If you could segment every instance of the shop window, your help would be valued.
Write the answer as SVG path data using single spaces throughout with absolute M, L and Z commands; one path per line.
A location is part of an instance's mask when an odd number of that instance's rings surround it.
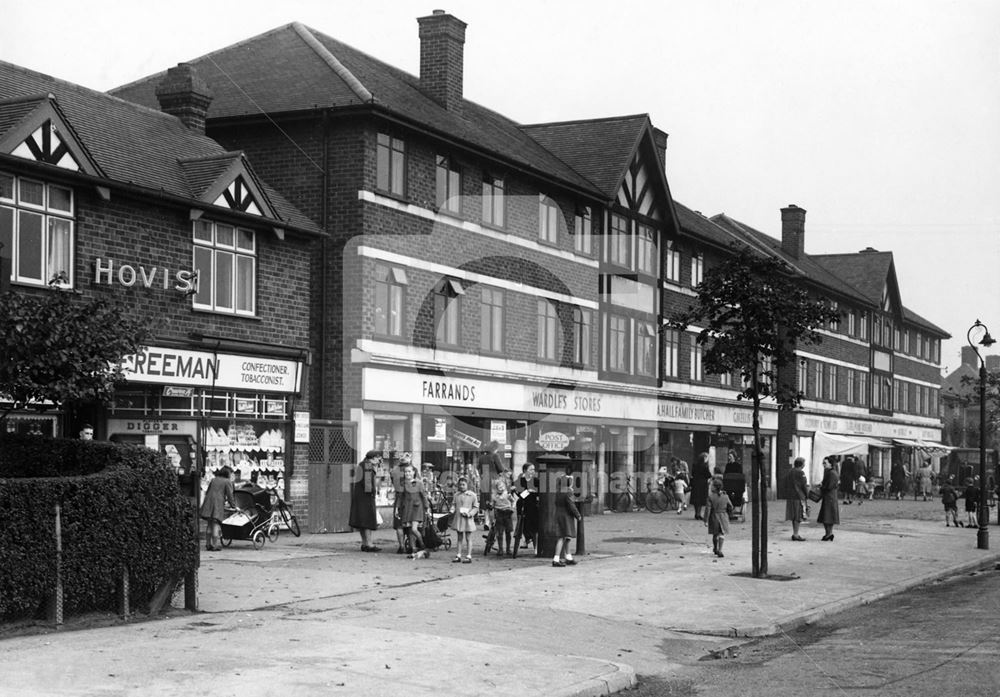
M 628 220 L 621 215 L 611 214 L 610 219 L 610 229 L 608 239 L 608 262 L 627 268 L 631 268 L 630 249 L 630 237 Z
M 592 255 L 592 214 L 591 207 L 587 206 L 583 206 L 578 209 L 574 219 L 574 250 L 578 253 L 586 255 Z
M 483 179 L 482 186 L 482 223 L 496 227 L 504 227 L 505 213 L 504 180 L 499 177 L 486 174 Z
M 405 315 L 405 309 L 406 287 L 408 282 L 404 268 L 380 264 L 375 265 L 375 305 L 374 310 L 375 334 L 385 336 L 400 337 L 403 333 L 403 319 Z
M 663 333 L 664 337 L 664 377 L 679 377 L 680 332 L 675 329 L 665 329 Z
M 628 372 L 628 319 L 624 317 L 611 315 L 608 319 L 608 328 L 606 350 L 606 362 L 608 371 Z
M 681 279 L 680 275 L 681 259 L 681 254 L 675 242 L 669 239 L 666 243 L 664 276 L 667 281 L 679 284 Z
M 68 188 L 0 172 L 0 242 L 3 256 L 11 259 L 11 282 L 43 286 L 51 283 L 64 288 L 72 287 L 74 212 L 73 191 Z
M 405 176 L 406 162 L 404 141 L 384 133 L 379 133 L 377 137 L 376 180 L 376 189 L 398 196 L 405 196 Z
M 216 312 L 250 316 L 255 315 L 257 250 L 254 232 L 244 229 L 208 220 L 201 219 L 194 222 L 194 265 L 198 280 L 193 302 L 195 308 Z
M 457 166 L 451 158 L 439 155 L 436 159 L 436 201 L 438 210 L 456 214 L 461 213 L 461 172 Z
M 558 228 L 560 209 L 554 200 L 543 194 L 539 194 L 539 240 L 552 244 L 557 244 L 558 240 Z
M 485 352 L 499 353 L 503 351 L 504 323 L 504 295 L 502 290 L 482 286 L 480 324 L 480 349 Z
M 460 298 L 465 292 L 461 283 L 457 279 L 445 278 L 435 287 L 434 296 L 435 338 L 437 346 L 458 346 L 460 337 Z
M 551 301 L 540 299 L 537 303 L 537 326 L 538 358 L 553 361 L 559 360 L 561 352 L 560 331 L 557 306 Z
M 592 313 L 586 309 L 574 307 L 572 312 L 573 334 L 573 364 L 580 366 L 588 366 L 592 364 L 591 353 L 591 335 Z

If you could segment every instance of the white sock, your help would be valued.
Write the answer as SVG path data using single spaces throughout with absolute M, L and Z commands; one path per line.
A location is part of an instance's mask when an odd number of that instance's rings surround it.
M 560 561 L 560 557 L 557 555 L 553 557 L 553 561 L 556 562 Z
M 573 559 L 573 558 L 572 554 L 568 553 L 565 556 L 566 561 L 572 561 Z

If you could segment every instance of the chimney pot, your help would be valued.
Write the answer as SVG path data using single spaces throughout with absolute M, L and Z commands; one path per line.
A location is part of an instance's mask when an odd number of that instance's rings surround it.
M 431 15 L 418 18 L 420 46 L 420 83 L 423 90 L 450 111 L 461 113 L 463 98 L 464 49 L 466 24 L 442 10 L 434 10 Z
M 155 94 L 160 104 L 161 110 L 180 119 L 192 131 L 204 134 L 208 109 L 213 97 L 210 88 L 198 75 L 194 67 L 186 63 L 180 63 L 175 67 L 169 69 L 165 77 L 156 87 Z
M 806 211 L 794 204 L 790 204 L 785 208 L 781 209 L 782 232 L 781 243 L 781 248 L 795 259 L 801 259 L 804 255 L 804 240 L 805 232 L 804 227 Z

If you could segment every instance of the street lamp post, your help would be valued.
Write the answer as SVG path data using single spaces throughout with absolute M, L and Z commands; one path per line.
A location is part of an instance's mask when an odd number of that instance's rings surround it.
M 978 511 L 978 522 L 977 547 L 984 550 L 989 549 L 988 516 L 987 468 L 986 463 L 986 390 L 987 374 L 984 357 L 980 354 L 977 344 L 987 348 L 995 343 L 986 326 L 977 319 L 967 333 L 967 339 L 980 361 L 979 380 L 980 440 L 979 467 L 979 475 L 980 495 Z M 978 334 L 981 327 L 982 335 L 978 341 L 974 341 L 972 336 L 974 331 Z

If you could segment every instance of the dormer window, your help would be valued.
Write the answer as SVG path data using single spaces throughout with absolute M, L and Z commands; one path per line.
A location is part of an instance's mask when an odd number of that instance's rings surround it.
M 248 316 L 255 315 L 257 249 L 254 231 L 208 220 L 199 220 L 194 223 L 193 243 L 194 267 L 198 278 L 197 289 L 193 299 L 193 308 L 215 312 Z
M 73 191 L 66 187 L 0 172 L 0 242 L 3 246 L 2 255 L 11 259 L 11 282 L 31 285 L 44 286 L 52 282 L 61 287 L 73 287 L 72 262 L 74 220 L 74 204 Z

